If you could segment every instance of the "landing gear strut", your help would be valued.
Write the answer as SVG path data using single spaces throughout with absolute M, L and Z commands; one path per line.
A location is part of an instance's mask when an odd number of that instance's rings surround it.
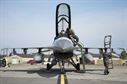
M 60 67 L 61 73 L 65 73 L 64 62 L 65 61 L 59 61 L 59 65 Z

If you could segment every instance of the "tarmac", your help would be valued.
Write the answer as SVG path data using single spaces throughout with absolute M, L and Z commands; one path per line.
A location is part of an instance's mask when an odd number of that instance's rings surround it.
M 54 66 L 50 71 L 48 71 L 45 69 L 46 67 L 45 65 L 39 64 L 32 65 L 26 64 L 19 64 L 17 65 L 12 65 L 9 67 L 1 67 L 0 70 L 0 84 L 60 84 L 60 77 L 60 70 L 58 66 Z M 61 84 L 127 84 L 127 66 L 114 66 L 114 69 L 110 69 L 109 71 L 110 71 L 109 75 L 104 75 L 103 71 L 104 69 L 104 67 L 103 66 L 91 65 L 86 65 L 86 73 L 76 72 L 76 71 L 73 67 L 69 65 L 69 67 L 67 66 L 65 67 L 66 71 L 65 75 L 64 73 L 65 78 L 65 82 Z

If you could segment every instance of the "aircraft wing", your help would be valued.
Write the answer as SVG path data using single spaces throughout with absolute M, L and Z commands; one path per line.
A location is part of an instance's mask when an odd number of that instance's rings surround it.
M 23 52 L 23 54 L 27 54 L 27 51 L 30 50 L 34 50 L 34 49 L 38 51 L 38 53 L 46 52 L 56 50 L 58 50 L 58 48 L 54 47 L 50 46 L 52 47 L 29 47 L 15 48 L 5 48 L 1 50 L 6 51 L 8 50 L 12 51 L 13 54 L 16 54 L 17 53 L 16 50 L 22 50 Z
M 76 49 L 74 48 L 70 48 L 64 49 L 57 47 L 52 46 L 48 47 L 29 47 L 15 48 L 5 48 L 2 50 L 11 50 L 13 54 L 14 54 L 18 53 L 15 51 L 19 50 L 22 50 L 23 52 L 23 54 L 27 54 L 27 51 L 30 50 L 37 50 L 37 53 L 41 53 L 45 52 L 54 51 L 65 52 L 71 50 L 69 51 Z

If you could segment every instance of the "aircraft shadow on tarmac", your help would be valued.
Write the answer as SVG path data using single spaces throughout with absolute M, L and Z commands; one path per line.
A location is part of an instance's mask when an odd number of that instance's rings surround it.
M 103 69 L 87 69 L 86 68 L 85 73 L 83 72 L 83 70 L 78 71 L 74 70 L 66 70 L 66 72 L 72 72 L 85 74 L 86 73 L 87 74 L 95 74 L 100 75 L 104 75 L 103 71 L 105 70 Z
M 13 70 L 12 69 L 9 70 L 8 68 L 7 70 L 0 70 L 0 71 L 7 72 L 7 71 L 10 71 L 11 72 L 12 71 L 12 72 L 27 72 L 28 74 L 34 74 L 35 73 L 42 77 L 49 78 L 56 76 L 60 74 L 60 69 L 59 68 L 55 68 L 48 71 L 45 68 L 38 68 L 38 69 L 27 69 L 27 70 L 13 69 Z M 98 75 L 103 75 L 103 71 L 104 71 L 104 69 L 86 69 L 86 72 L 84 74 L 87 73 L 87 74 L 98 74 Z M 68 72 L 74 72 L 74 73 L 83 73 L 82 69 L 81 71 L 77 71 L 73 69 L 65 69 L 65 72 L 69 73 Z M 101 71 L 101 72 L 100 71 Z M 101 73 L 102 72 L 102 73 Z
M 34 74 L 35 73 L 42 77 L 48 78 L 56 76 L 60 73 L 60 70 L 58 69 L 53 69 L 49 71 L 48 71 L 44 68 L 38 69 L 40 68 L 36 69 L 32 69 L 28 70 L 29 69 L 25 70 L 15 69 L 11 70 L 13 69 L 8 70 L 10 69 L 6 70 L 0 70 L 0 71 L 7 72 L 27 72 L 29 74 Z

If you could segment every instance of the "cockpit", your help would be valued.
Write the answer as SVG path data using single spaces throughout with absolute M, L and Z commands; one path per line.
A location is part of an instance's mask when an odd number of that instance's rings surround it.
M 62 3 L 58 5 L 56 9 L 56 37 L 57 37 L 62 34 L 62 35 L 65 34 L 66 34 L 66 32 L 67 28 L 71 28 L 71 17 L 70 6 L 69 5 L 65 3 Z

